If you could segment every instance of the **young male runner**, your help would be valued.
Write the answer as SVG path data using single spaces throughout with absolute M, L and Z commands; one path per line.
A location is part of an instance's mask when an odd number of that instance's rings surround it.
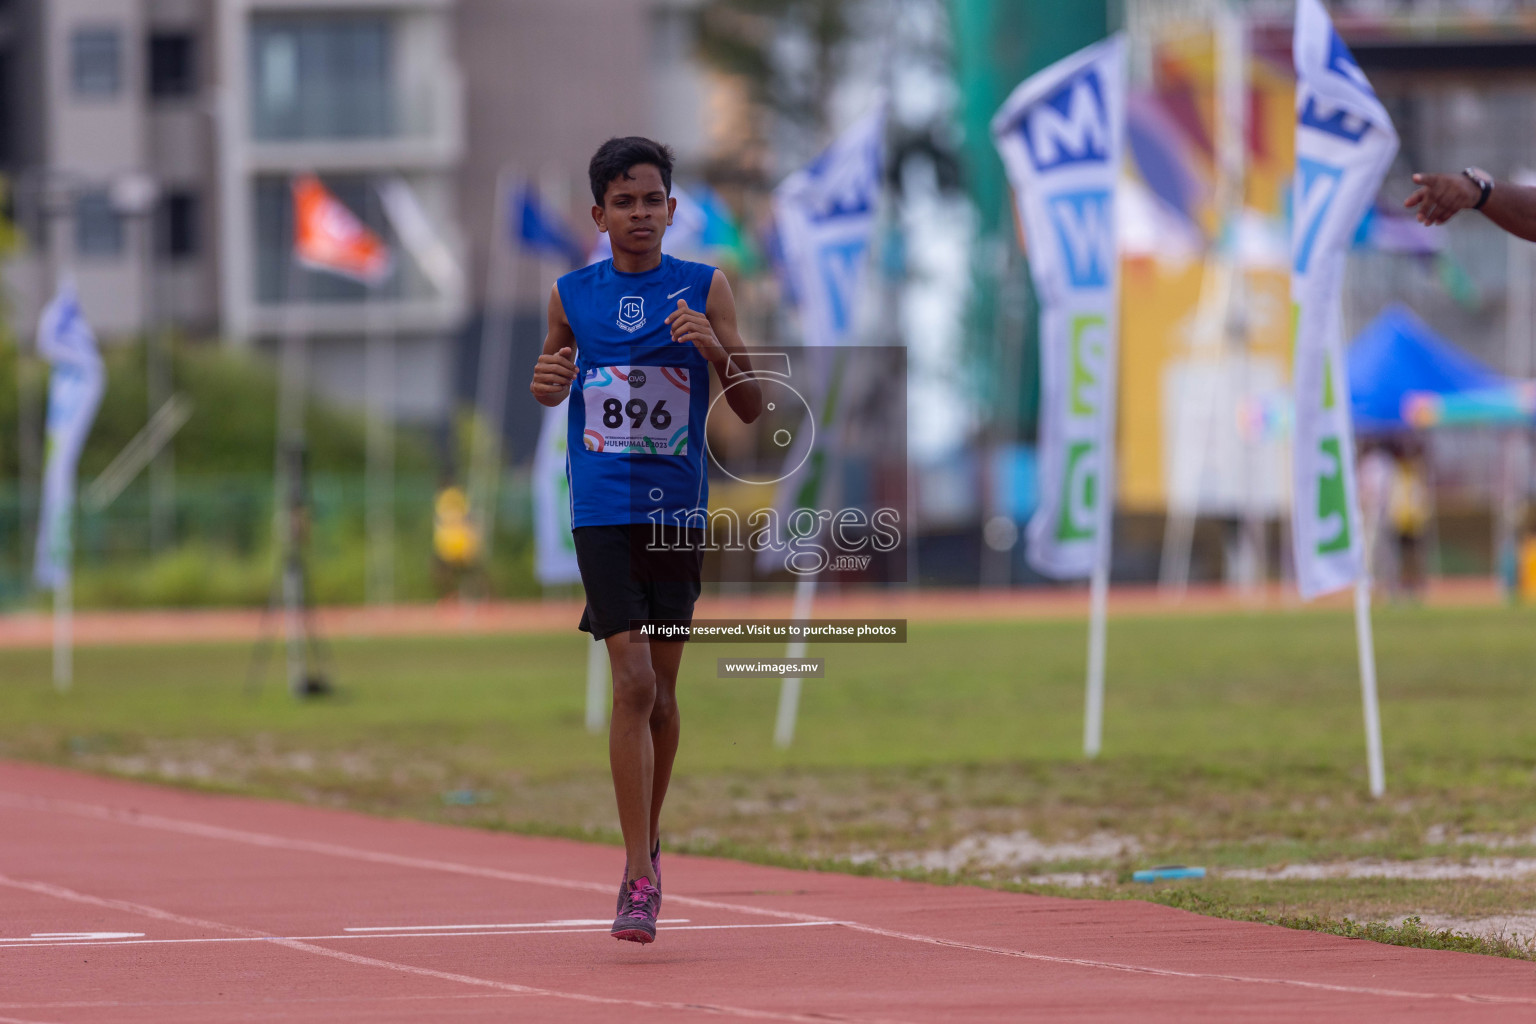
M 716 268 L 663 255 L 660 243 L 677 204 L 670 196 L 672 161 L 668 148 L 645 138 L 611 138 L 598 149 L 589 166 L 595 224 L 611 238 L 613 257 L 559 278 L 549 298 L 547 335 L 530 386 L 543 405 L 556 406 L 569 395 L 568 468 L 575 548 L 588 604 L 578 627 L 606 643 L 613 679 L 610 762 L 627 859 L 612 935 L 645 944 L 653 941 L 660 904 L 658 822 L 680 736 L 675 690 L 684 641 L 651 639 L 640 628 L 648 622 L 690 622 L 700 588 L 702 529 L 677 529 L 691 514 L 707 515 L 707 479 L 703 451 L 711 366 L 719 377 L 730 409 L 746 423 L 760 415 L 762 399 L 737 331 L 734 298 L 724 275 Z M 672 525 L 660 545 L 652 533 L 657 522 Z

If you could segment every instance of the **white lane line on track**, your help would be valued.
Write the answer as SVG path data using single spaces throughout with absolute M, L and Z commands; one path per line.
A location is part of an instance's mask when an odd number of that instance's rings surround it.
M 359 955 L 299 940 L 272 936 L 253 929 L 185 916 L 146 905 L 83 893 L 53 884 L 14 879 L 0 874 L 0 885 L 38 893 L 73 902 L 102 907 L 234 934 L 246 938 L 258 938 L 284 948 L 313 954 L 360 966 L 385 969 L 398 973 L 490 989 L 506 993 L 548 998 L 595 1005 L 634 1007 L 680 1013 L 688 1012 L 760 1020 L 785 1021 L 794 1024 L 826 1024 L 830 1021 L 845 1021 L 853 1024 L 908 1024 L 903 1022 L 871 1018 L 853 1018 L 821 1014 L 807 1015 L 718 1004 L 693 1003 L 617 998 L 503 982 Z M 40 1024 L 36 1022 L 10 1022 L 14 1024 Z
M 1536 998 L 1474 994 L 1416 992 L 1404 990 L 1228 974 L 1184 971 L 1080 958 L 1063 957 L 1008 949 L 891 930 L 854 922 L 842 922 L 842 926 L 861 932 L 909 941 L 1043 962 L 1067 964 L 1163 977 L 1277 985 L 1352 994 L 1365 994 L 1396 998 L 1429 999 L 1448 999 L 1479 1004 L 1488 1003 L 1536 1006 Z
M 274 942 L 395 939 L 403 938 L 426 939 L 520 935 L 581 934 L 608 934 L 611 928 L 611 922 L 604 922 L 601 928 L 554 928 L 451 932 L 413 932 L 295 936 L 276 936 L 272 935 L 154 939 L 150 938 L 85 941 L 30 942 L 0 939 L 0 948 L 43 948 L 93 946 L 121 946 Z M 823 927 L 838 925 L 846 922 L 785 922 L 666 926 L 666 932 L 688 931 Z
M 566 919 L 541 922 L 486 924 L 344 927 L 341 931 L 362 933 L 375 932 L 425 932 L 443 930 L 457 931 L 466 930 L 485 930 L 608 925 L 612 923 L 607 919 Z M 689 919 L 659 919 L 658 925 L 673 925 L 689 923 Z
M 495 992 L 455 992 L 450 994 L 371 995 L 354 997 L 268 996 L 250 1001 L 252 1006 L 355 1004 L 368 1003 L 438 1002 L 509 999 L 514 998 L 514 994 Z M 160 999 L 156 1000 L 66 1000 L 43 1002 L 0 1002 L 0 1011 L 47 1011 L 77 1009 L 109 1009 L 128 1008 L 214 1006 L 228 1008 L 230 1004 L 225 1000 Z
M 146 933 L 132 932 L 74 932 L 70 933 L 35 933 L 26 937 L 0 937 L 0 944 L 6 945 L 23 944 L 44 944 L 48 945 L 71 944 L 77 941 L 143 938 Z
M 42 1022 L 34 1020 L 6 1017 L 0 1017 L 0 1024 L 51 1024 L 51 1022 Z
M 0 807 L 49 811 L 189 835 L 238 842 L 265 848 L 317 853 L 361 861 L 580 891 L 610 893 L 610 885 L 493 869 L 447 861 L 402 856 L 344 846 L 225 828 L 153 815 L 130 814 L 105 806 L 0 791 Z M 1041 962 L 1170 978 L 1291 987 L 1402 999 L 1433 1000 L 1536 1006 L 1536 998 L 1468 993 L 1435 993 L 1230 974 L 1198 972 L 1012 950 L 881 928 L 852 921 L 837 922 L 827 917 L 669 894 L 665 898 L 673 904 L 759 915 L 809 923 L 838 924 L 864 933 L 906 941 Z

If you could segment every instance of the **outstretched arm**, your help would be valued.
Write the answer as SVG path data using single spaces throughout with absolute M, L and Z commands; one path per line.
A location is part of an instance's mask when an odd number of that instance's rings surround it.
M 552 288 L 548 306 L 548 327 L 541 354 L 537 360 L 530 389 L 536 400 L 548 407 L 558 406 L 567 396 L 577 370 L 573 359 L 576 340 L 563 309 L 557 286 Z
M 762 412 L 762 394 L 757 379 L 747 375 L 752 368 L 738 331 L 734 298 L 725 275 L 718 268 L 714 273 L 703 313 L 689 308 L 684 300 L 679 300 L 677 308 L 666 319 L 675 341 L 692 343 L 714 368 L 731 408 L 744 423 L 752 423 Z
M 1458 212 L 1475 206 L 1481 194 L 1479 186 L 1463 174 L 1413 174 L 1413 182 L 1419 186 L 1405 201 L 1405 207 L 1418 209 L 1418 220 L 1427 225 L 1443 224 Z M 1496 182 L 1481 212 L 1500 228 L 1528 241 L 1536 241 L 1536 187 L 1524 186 L 1505 181 Z

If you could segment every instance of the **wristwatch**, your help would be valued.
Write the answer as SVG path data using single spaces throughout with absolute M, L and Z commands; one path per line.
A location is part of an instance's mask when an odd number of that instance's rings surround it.
M 1474 167 L 1467 167 L 1462 173 L 1475 184 L 1479 187 L 1481 195 L 1472 209 L 1481 210 L 1488 200 L 1494 188 L 1494 182 L 1491 176 L 1481 169 Z

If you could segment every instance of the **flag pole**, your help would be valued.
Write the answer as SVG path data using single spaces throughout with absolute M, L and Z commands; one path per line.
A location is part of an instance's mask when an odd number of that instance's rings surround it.
M 367 326 L 365 340 L 366 471 L 365 496 L 366 550 L 365 591 L 369 604 L 388 604 L 394 599 L 394 469 L 393 404 L 395 381 L 394 339 L 380 308 L 385 277 L 368 284 L 365 318 Z M 367 188 L 368 205 L 375 211 L 380 210 L 377 183 L 370 181 Z
M 774 735 L 775 746 L 786 749 L 793 741 L 797 719 L 802 679 L 797 677 L 783 679 Z M 817 587 L 816 577 L 807 577 L 798 581 L 795 588 L 793 608 L 791 616 L 794 621 L 803 623 L 811 614 Z M 792 641 L 787 645 L 786 658 L 791 660 L 804 658 L 806 651 L 806 642 L 802 639 Z
M 833 407 L 842 386 L 841 382 L 846 362 L 846 352 L 837 352 L 825 398 L 822 403 L 823 443 L 833 455 L 827 461 L 824 475 L 818 489 L 818 498 L 825 501 L 829 487 L 836 487 L 841 471 L 841 436 L 834 441 L 830 437 L 835 425 Z M 781 748 L 786 748 L 793 743 L 803 679 L 797 676 L 783 679 L 776 721 L 774 743 Z M 791 615 L 793 621 L 803 623 L 811 617 L 818 588 L 818 576 L 808 576 L 797 581 Z M 804 639 L 790 641 L 786 648 L 786 659 L 795 660 L 805 658 L 807 645 Z
M 278 593 L 283 615 L 283 633 L 289 690 L 295 696 L 303 696 L 306 673 L 306 638 L 302 604 L 304 597 L 296 534 L 303 526 L 295 520 L 302 514 L 301 502 L 303 465 L 305 381 L 308 324 L 303 306 L 308 294 L 307 281 L 297 253 L 299 225 L 296 207 L 293 226 L 294 238 L 289 250 L 286 323 L 281 347 L 276 438 L 274 496 L 277 509 Z
M 1363 574 L 1355 586 L 1355 618 L 1357 645 L 1361 676 L 1362 696 L 1367 747 L 1369 784 L 1371 795 L 1379 799 L 1385 792 L 1385 780 L 1371 611 L 1371 585 L 1367 575 Z
M 515 302 L 515 275 L 519 261 L 518 254 L 511 253 L 510 268 L 502 267 L 502 232 L 508 231 L 510 210 L 506 185 L 515 177 L 511 165 L 503 165 L 498 171 L 493 202 L 493 224 L 489 243 L 476 398 L 476 406 L 480 421 L 473 435 L 469 487 L 471 502 L 481 533 L 481 558 L 488 564 L 492 553 L 496 498 L 492 492 L 497 482 L 511 343 L 502 316 L 502 306 Z
M 1102 749 L 1107 633 L 1107 606 L 1113 545 L 1112 538 L 1116 490 L 1117 452 L 1118 348 L 1115 344 L 1116 357 L 1107 360 L 1103 378 L 1100 450 L 1102 454 L 1095 541 L 1095 560 L 1090 583 L 1090 619 L 1084 733 L 1084 753 L 1087 758 L 1096 758 Z
M 595 735 L 601 731 L 605 722 L 605 700 L 608 690 L 606 647 L 605 641 L 593 639 L 589 644 L 586 697 L 585 720 L 587 731 Z
M 1372 617 L 1372 581 L 1370 559 L 1364 556 L 1355 581 L 1354 614 L 1366 743 L 1369 790 L 1373 798 L 1380 798 L 1385 792 L 1384 756 L 1380 718 Z M 1337 349 L 1330 357 L 1334 380 L 1339 381 L 1340 399 L 1346 409 L 1350 408 L 1348 377 Z M 1354 429 L 1351 415 L 1343 418 L 1341 450 L 1344 458 L 1353 459 L 1355 451 Z M 1364 537 L 1363 515 L 1356 489 L 1348 511 L 1355 537 Z
M 54 660 L 53 675 L 56 691 L 65 692 L 72 688 L 73 669 L 72 646 L 73 623 L 72 578 L 73 560 L 71 547 L 71 560 L 63 579 L 53 589 Z M 18 338 L 17 379 L 21 392 L 18 407 L 23 417 L 25 428 L 21 435 L 23 455 L 29 448 L 26 442 L 32 440 L 31 451 L 35 454 L 37 417 L 30 401 L 31 392 L 26 386 L 21 344 Z M 71 273 L 72 260 L 60 267 L 53 255 L 60 241 L 51 237 L 51 222 L 46 211 L 48 198 L 44 195 L 40 203 L 42 232 L 48 253 L 47 262 L 51 288 L 56 296 L 63 276 Z M 43 489 L 40 479 L 34 518 L 38 533 L 42 531 Z M 47 379 L 44 395 L 44 419 L 51 390 L 51 379 Z M 41 355 L 41 338 L 34 335 L 34 355 Z M 23 517 L 25 513 L 25 484 L 21 488 Z M 44 300 L 45 310 L 50 300 Z M 23 482 L 28 477 L 23 471 Z
M 1090 582 L 1090 618 L 1084 736 L 1084 755 L 1089 758 L 1096 758 L 1101 751 L 1105 684 L 1105 661 L 1107 637 L 1106 620 L 1107 614 L 1108 566 L 1102 558 L 1095 565 Z
M 69 691 L 72 685 L 73 668 L 72 649 L 72 627 L 73 613 L 72 590 L 72 564 L 54 589 L 54 652 L 53 675 L 55 687 L 60 693 Z

